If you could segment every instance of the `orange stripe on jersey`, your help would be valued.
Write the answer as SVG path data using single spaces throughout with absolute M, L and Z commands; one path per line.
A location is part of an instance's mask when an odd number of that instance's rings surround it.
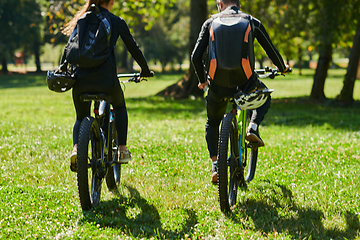
M 214 79 L 215 72 L 217 67 L 217 63 L 216 59 L 211 59 L 209 69 L 209 76 L 212 78 L 210 79 Z
M 244 42 L 248 42 L 248 37 L 251 29 L 250 24 L 249 22 L 248 27 L 245 34 L 244 38 Z
M 242 58 L 242 66 L 246 76 L 247 76 L 247 79 L 249 79 L 252 75 L 253 74 L 251 68 L 248 56 L 245 60 L 245 58 Z
M 210 29 L 211 41 L 214 41 L 214 35 L 213 31 L 213 27 L 211 24 Z

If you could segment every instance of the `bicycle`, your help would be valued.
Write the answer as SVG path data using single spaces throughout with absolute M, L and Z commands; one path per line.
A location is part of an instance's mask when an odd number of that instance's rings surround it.
M 269 95 L 275 90 L 271 89 L 265 89 L 246 94 L 240 92 L 230 99 L 232 106 L 231 111 L 224 115 L 221 126 L 218 148 L 218 159 L 217 163 L 218 173 L 218 193 L 221 212 L 229 212 L 231 207 L 235 205 L 239 186 L 240 187 L 246 188 L 248 183 L 253 180 L 255 173 L 258 154 L 259 143 L 245 142 L 246 129 L 249 124 L 249 110 L 243 107 L 243 110 L 239 107 L 234 99 L 241 102 L 246 103 L 249 99 L 263 95 Z M 276 76 L 281 75 L 276 70 L 265 66 L 265 69 L 254 70 L 259 78 L 269 78 L 273 79 Z M 288 72 L 292 72 L 290 68 Z M 250 148 L 250 155 L 248 151 Z
M 106 179 L 106 183 L 109 190 L 113 192 L 117 192 L 117 188 L 120 182 L 121 174 L 121 163 L 117 163 L 118 155 L 118 148 L 117 133 L 113 116 L 113 111 L 109 103 L 111 101 L 110 97 L 103 93 L 85 93 L 80 95 L 80 100 L 94 102 L 93 110 L 94 116 L 88 116 L 83 119 L 81 123 L 79 135 L 77 159 L 77 181 L 80 204 L 83 211 L 85 211 L 95 207 L 99 204 L 101 195 L 101 186 L 104 179 Z M 122 83 L 131 82 L 137 83 L 147 79 L 140 79 L 140 73 L 132 74 L 118 74 L 118 78 L 131 77 L 126 81 L 122 81 Z

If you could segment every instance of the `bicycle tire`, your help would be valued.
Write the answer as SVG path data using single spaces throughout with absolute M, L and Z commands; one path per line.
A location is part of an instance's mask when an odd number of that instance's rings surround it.
M 248 182 L 252 181 L 255 175 L 257 161 L 258 153 L 258 148 L 251 148 L 250 158 L 249 162 L 249 166 L 248 168 L 246 178 L 245 176 L 245 181 Z
M 97 206 L 100 200 L 101 192 L 101 188 L 102 178 L 98 167 L 99 161 L 101 157 L 102 139 L 100 134 L 100 130 L 97 122 L 94 118 L 89 116 L 84 118 L 81 123 L 79 135 L 78 149 L 77 172 L 78 193 L 79 193 L 80 204 L 83 211 L 86 211 L 92 208 Z
M 106 177 L 106 181 L 108 189 L 113 192 L 117 192 L 117 186 L 119 185 L 121 176 L 121 164 L 117 163 L 116 164 L 110 165 L 109 164 L 108 172 Z M 110 143 L 111 150 L 109 148 L 109 155 L 111 151 L 111 156 L 110 156 L 113 161 L 116 161 L 118 157 L 118 150 L 117 152 L 118 144 L 118 137 L 115 125 L 115 121 L 113 120 L 110 124 L 111 144 Z
M 252 181 L 255 175 L 257 161 L 258 155 L 258 148 L 257 146 L 252 144 L 253 143 L 246 143 L 245 146 L 246 149 L 243 149 L 242 152 L 244 152 L 245 155 L 242 160 L 243 162 L 244 173 L 246 173 L 246 176 L 243 183 L 246 188 L 246 182 L 248 182 Z M 244 126 L 248 126 L 250 121 L 250 116 L 248 113 L 246 117 L 246 122 Z M 248 155 L 248 148 L 251 148 L 249 157 Z M 244 160 L 245 158 L 245 162 Z
M 230 212 L 230 208 L 236 204 L 237 193 L 240 183 L 241 178 L 243 171 L 239 164 L 238 132 L 237 124 L 235 115 L 231 113 L 227 113 L 224 117 L 222 122 L 219 140 L 218 161 L 218 193 L 221 212 Z

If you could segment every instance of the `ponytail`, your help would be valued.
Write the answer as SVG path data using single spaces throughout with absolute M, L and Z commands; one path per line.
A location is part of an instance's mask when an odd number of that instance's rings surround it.
M 85 14 L 91 5 L 94 4 L 97 6 L 101 6 L 102 4 L 106 4 L 111 1 L 109 0 L 87 0 L 86 4 L 82 7 L 68 23 L 66 23 L 61 31 L 64 35 L 70 36 L 74 29 L 79 18 L 84 14 Z

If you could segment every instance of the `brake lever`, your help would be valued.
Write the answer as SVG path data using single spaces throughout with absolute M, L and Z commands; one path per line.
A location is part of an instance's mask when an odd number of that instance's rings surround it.
M 275 73 L 274 71 L 272 72 L 271 73 L 269 76 L 270 79 L 274 79 L 277 74 L 278 73 Z
M 137 77 L 133 77 L 128 80 L 130 82 L 140 83 L 142 81 L 146 81 L 148 80 L 144 78 L 140 78 L 140 79 Z

